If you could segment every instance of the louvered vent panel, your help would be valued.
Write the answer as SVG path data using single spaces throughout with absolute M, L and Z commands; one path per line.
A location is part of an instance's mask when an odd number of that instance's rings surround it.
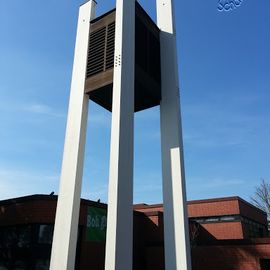
M 115 34 L 115 21 L 107 26 L 107 36 L 106 53 L 106 69 L 112 68 L 114 64 L 114 52 Z
M 161 96 L 160 61 L 160 48 L 159 41 L 160 30 L 136 0 L 135 21 L 135 44 L 134 79 L 134 110 L 135 112 L 155 106 L 160 104 Z M 115 56 L 115 24 L 116 10 L 114 9 L 90 21 L 89 43 L 87 65 L 87 71 L 85 83 L 85 93 L 88 94 L 90 99 L 108 110 L 112 111 L 113 80 Z
M 87 77 L 94 75 L 103 71 L 104 69 L 104 61 L 105 45 L 106 31 L 106 27 L 104 27 L 90 34 L 89 43 L 88 57 L 87 70 Z

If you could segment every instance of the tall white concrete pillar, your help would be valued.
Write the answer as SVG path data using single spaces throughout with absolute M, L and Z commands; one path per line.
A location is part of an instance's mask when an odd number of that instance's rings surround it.
M 86 69 L 90 23 L 90 20 L 94 18 L 95 10 L 95 2 L 91 0 L 80 7 L 79 13 L 75 51 L 71 87 L 68 116 L 67 121 L 66 133 L 63 158 L 59 193 L 58 198 L 54 232 L 50 266 L 50 270 L 74 270 L 77 240 L 78 224 L 80 208 L 80 202 L 84 155 L 89 97 L 84 92 L 84 88 Z
M 161 65 L 162 87 L 162 98 L 160 106 L 161 128 L 162 173 L 163 179 L 164 222 L 164 230 L 165 262 L 166 270 L 191 270 L 190 248 L 189 237 L 189 230 L 187 213 L 186 194 L 184 166 L 183 151 L 182 133 L 180 109 L 179 86 L 177 62 L 176 39 L 174 17 L 173 0 L 157 0 L 157 21 L 158 25 L 161 30 L 160 36 L 161 50 Z
M 133 228 L 133 146 L 134 112 L 134 66 L 135 44 L 135 0 L 116 0 L 116 22 L 115 45 L 114 75 L 113 82 L 113 96 L 112 115 L 111 138 L 110 163 L 108 202 L 107 232 L 106 239 L 106 247 L 105 270 L 132 270 L 132 250 Z

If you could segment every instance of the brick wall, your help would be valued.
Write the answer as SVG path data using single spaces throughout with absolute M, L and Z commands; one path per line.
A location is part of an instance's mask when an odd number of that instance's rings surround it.
M 3 225 L 10 225 L 8 224 L 14 225 L 18 224 L 37 223 L 51 223 L 54 221 L 55 215 L 56 203 L 56 199 L 40 200 L 31 199 L 26 201 L 15 201 L 14 203 L 4 204 L 0 205 L 0 224 Z
M 192 250 L 193 270 L 260 270 L 260 258 L 270 259 L 270 238 L 264 241 L 247 244 L 240 244 L 245 242 L 239 242 L 229 245 L 220 241 L 216 241 L 216 239 L 239 239 L 243 238 L 243 231 L 241 222 L 237 221 L 229 222 L 201 223 L 200 228 L 198 242 L 194 245 Z M 139 270 L 143 269 L 150 270 L 164 270 L 163 232 L 163 212 L 162 205 L 155 205 L 151 206 L 143 205 L 136 205 L 134 215 L 134 270 Z M 55 216 L 56 200 L 56 196 L 31 196 L 26 198 L 22 198 L 1 202 L 0 207 L 0 226 L 33 223 L 47 223 L 52 224 Z M 229 198 L 190 202 L 188 206 L 188 212 L 190 217 L 208 217 L 222 215 L 243 215 L 263 223 L 267 222 L 265 214 L 237 197 Z M 82 240 L 78 250 L 80 269 L 82 270 L 91 269 L 96 270 L 103 269 L 104 263 L 105 245 L 91 242 L 85 241 L 85 229 L 88 206 L 94 206 L 106 208 L 106 205 L 88 201 L 82 200 L 80 212 L 80 219 L 79 223 L 82 229 Z
M 231 200 L 215 201 L 208 200 L 204 201 L 192 201 L 188 203 L 188 214 L 190 218 L 195 217 L 219 216 L 226 215 L 235 215 L 240 213 L 239 210 L 238 202 L 235 198 Z
M 257 270 L 261 270 L 260 263 L 260 259 L 270 259 L 270 244 L 255 244 L 253 245 L 248 245 L 226 246 L 202 246 L 194 248 L 192 252 L 193 270 Z
M 243 231 L 241 222 L 221 222 L 219 223 L 215 223 L 201 224 L 202 227 L 211 235 L 216 239 L 218 240 L 229 239 L 243 239 Z

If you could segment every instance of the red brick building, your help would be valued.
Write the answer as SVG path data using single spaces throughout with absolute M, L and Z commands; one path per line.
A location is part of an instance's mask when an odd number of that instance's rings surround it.
M 190 233 L 192 248 L 192 260 L 193 270 L 263 270 L 270 269 L 270 238 L 268 238 L 267 219 L 266 213 L 238 197 L 224 198 L 192 201 L 188 202 L 188 213 L 190 224 Z M 162 205 L 134 205 L 135 210 L 142 212 L 161 230 L 159 235 L 160 243 L 148 247 L 147 259 L 151 267 L 146 269 L 164 269 L 163 254 L 163 233 L 162 235 L 163 222 L 162 213 L 163 209 Z M 159 258 L 159 263 L 156 264 L 155 258 Z
M 192 248 L 192 254 L 193 270 L 263 270 L 270 269 L 270 239 L 268 235 L 266 214 L 262 211 L 238 197 L 193 201 L 188 202 L 188 211 L 190 223 L 190 233 Z M 33 195 L 4 201 L 0 201 L 0 270 L 19 269 L 39 270 L 48 269 L 57 196 Z M 164 269 L 163 228 L 163 205 L 151 205 L 139 204 L 134 206 L 134 270 Z M 99 270 L 104 269 L 105 239 L 106 205 L 101 203 L 82 199 L 80 214 L 76 261 L 76 269 L 88 269 Z

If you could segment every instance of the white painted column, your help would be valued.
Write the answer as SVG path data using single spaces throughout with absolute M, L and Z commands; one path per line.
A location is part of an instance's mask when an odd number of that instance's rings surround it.
M 116 22 L 115 45 L 114 75 L 113 82 L 113 98 L 112 115 L 111 138 L 110 163 L 108 201 L 107 233 L 106 240 L 106 247 L 105 270 L 132 270 L 133 230 L 133 160 L 134 104 L 134 69 L 135 47 L 135 0 L 116 0 Z
M 86 132 L 89 97 L 84 92 L 84 88 L 87 60 L 90 20 L 94 18 L 95 12 L 95 2 L 91 0 L 81 6 L 79 12 L 73 70 L 68 114 L 62 168 L 55 223 L 52 249 L 50 266 L 50 270 L 74 270 L 75 262 L 77 239 L 80 204 L 81 190 Z
M 160 36 L 161 48 L 161 64 L 162 86 L 162 98 L 160 106 L 161 128 L 162 173 L 163 175 L 163 190 L 164 212 L 165 262 L 166 270 L 191 270 L 190 246 L 189 239 L 189 230 L 187 212 L 185 178 L 181 121 L 180 106 L 178 72 L 177 63 L 176 40 L 173 3 L 173 0 L 157 0 L 157 17 L 158 25 L 161 30 Z

